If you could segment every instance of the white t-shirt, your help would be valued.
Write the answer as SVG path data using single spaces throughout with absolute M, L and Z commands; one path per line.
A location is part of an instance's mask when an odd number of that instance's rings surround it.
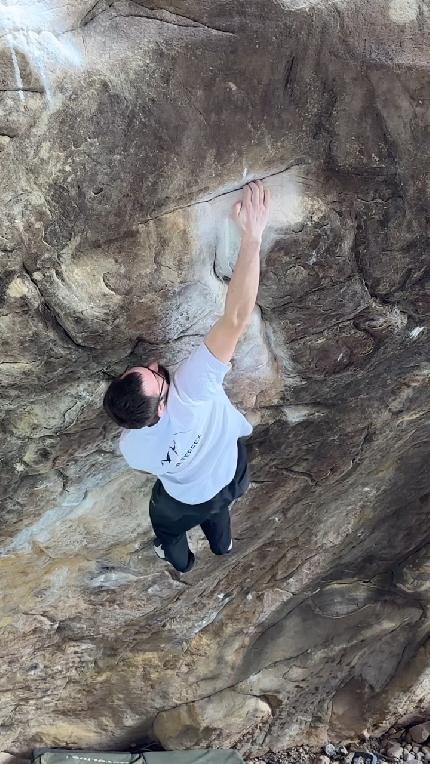
M 242 414 L 232 405 L 222 386 L 224 377 L 232 366 L 219 361 L 203 343 L 178 368 L 170 384 L 165 412 L 156 425 L 124 431 L 120 439 L 120 450 L 127 462 L 132 468 L 145 471 L 158 476 L 168 494 L 183 503 L 196 504 L 209 500 L 232 480 L 237 466 L 237 439 L 251 434 L 252 427 Z

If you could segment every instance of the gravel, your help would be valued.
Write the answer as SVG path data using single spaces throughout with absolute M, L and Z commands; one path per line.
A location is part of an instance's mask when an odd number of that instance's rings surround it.
M 392 729 L 384 736 L 380 738 L 371 738 L 366 735 L 360 743 L 344 745 L 329 741 L 320 748 L 316 749 L 306 745 L 277 752 L 269 752 L 263 756 L 252 760 L 252 764 L 401 764 L 430 764 L 430 745 L 425 745 L 430 739 L 430 721 L 399 730 Z M 374 760 L 366 757 L 357 758 L 360 753 L 374 754 Z

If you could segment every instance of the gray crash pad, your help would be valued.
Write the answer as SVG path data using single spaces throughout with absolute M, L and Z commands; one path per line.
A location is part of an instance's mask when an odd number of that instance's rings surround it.
M 87 751 L 64 749 L 39 749 L 34 752 L 33 757 L 34 764 L 243 764 L 242 758 L 237 751 L 224 749 L 203 749 L 184 751 L 145 752 L 140 753 Z

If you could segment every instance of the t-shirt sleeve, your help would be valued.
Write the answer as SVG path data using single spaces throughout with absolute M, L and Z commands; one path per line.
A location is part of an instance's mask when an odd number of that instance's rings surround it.
M 139 449 L 139 445 L 136 441 L 136 434 L 138 430 L 125 430 L 121 434 L 119 441 L 119 451 L 129 466 L 135 469 L 144 469 L 141 464 L 139 457 L 141 450 Z
M 194 401 L 207 400 L 220 392 L 225 375 L 231 368 L 231 364 L 222 362 L 211 353 L 203 342 L 199 347 L 194 350 L 188 359 L 179 366 L 174 376 L 174 383 L 180 398 L 185 396 Z
M 130 452 L 130 431 L 124 429 L 121 433 L 118 445 L 119 451 L 124 458 L 129 464 Z

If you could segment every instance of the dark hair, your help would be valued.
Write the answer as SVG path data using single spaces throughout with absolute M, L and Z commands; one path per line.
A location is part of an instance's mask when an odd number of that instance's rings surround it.
M 159 398 L 155 396 L 146 396 L 142 391 L 141 378 L 138 373 L 132 372 L 121 378 L 114 379 L 109 386 L 104 396 L 103 405 L 105 412 L 119 425 L 128 429 L 137 429 L 156 424 L 159 418 L 158 413 Z

